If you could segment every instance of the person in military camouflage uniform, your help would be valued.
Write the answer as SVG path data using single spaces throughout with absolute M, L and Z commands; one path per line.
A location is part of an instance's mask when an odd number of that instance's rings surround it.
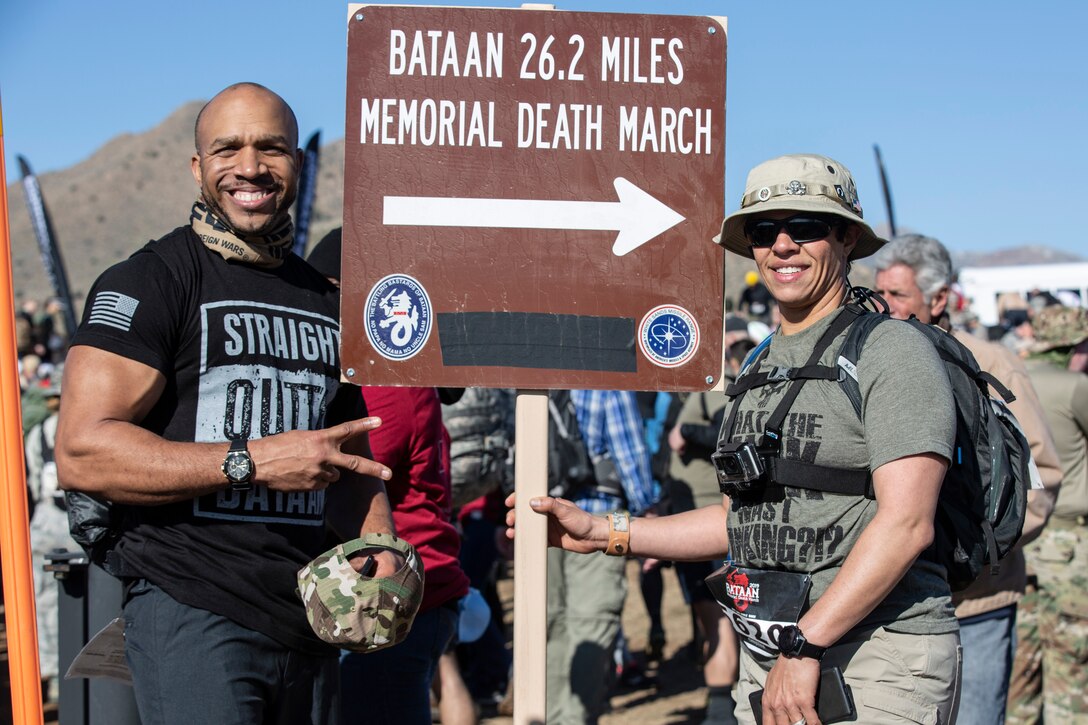
M 1027 363 L 1029 375 L 1042 403 L 1063 465 L 1063 481 L 1053 515 L 1040 537 L 1025 549 L 1029 570 L 1029 590 L 1020 604 L 1017 626 L 1018 645 L 1010 687 L 1007 722 L 1016 724 L 1088 722 L 1088 568 L 1088 379 L 1082 370 L 1070 370 L 1067 366 L 1074 353 L 1088 347 L 1088 312 L 1083 309 L 1053 306 L 1044 309 L 1034 321 L 1036 344 Z

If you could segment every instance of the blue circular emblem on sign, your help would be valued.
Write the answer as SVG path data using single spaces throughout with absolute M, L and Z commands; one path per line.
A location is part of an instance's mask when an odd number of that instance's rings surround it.
M 390 360 L 406 360 L 417 354 L 425 345 L 432 327 L 432 309 L 429 297 L 420 283 L 409 275 L 393 274 L 383 278 L 374 285 L 367 297 L 364 310 L 366 331 L 369 342 L 380 355 Z
M 699 345 L 700 335 L 698 326 L 693 316 L 683 308 L 671 305 L 661 305 L 649 311 L 640 323 L 638 343 L 641 351 L 653 363 L 662 367 L 676 367 L 687 363 L 695 354 Z

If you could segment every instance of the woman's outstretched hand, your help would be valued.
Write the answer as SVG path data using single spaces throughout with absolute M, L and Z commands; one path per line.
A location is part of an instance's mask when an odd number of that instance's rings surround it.
M 549 497 L 538 497 L 531 500 L 530 505 L 534 512 L 548 516 L 548 545 L 577 553 L 590 553 L 604 550 L 608 540 L 608 523 L 606 517 L 594 516 L 582 510 L 566 499 Z M 505 503 L 509 508 L 506 518 L 507 525 L 506 536 L 513 540 L 515 536 L 515 504 L 516 494 L 512 493 L 507 498 Z

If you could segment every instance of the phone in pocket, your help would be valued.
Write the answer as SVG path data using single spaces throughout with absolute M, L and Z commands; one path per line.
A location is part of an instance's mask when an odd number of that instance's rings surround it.
M 817 714 L 825 725 L 843 721 L 852 720 L 857 717 L 850 688 L 846 683 L 842 671 L 837 665 L 821 671 L 817 694 Z M 750 694 L 750 702 L 757 725 L 762 725 L 762 701 L 763 689 Z

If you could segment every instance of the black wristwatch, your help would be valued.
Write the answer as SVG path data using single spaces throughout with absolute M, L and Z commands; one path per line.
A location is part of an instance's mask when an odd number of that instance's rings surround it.
M 247 449 L 247 439 L 239 437 L 233 440 L 221 468 L 229 483 L 231 491 L 247 491 L 252 489 L 252 480 L 254 472 L 254 463 Z
M 779 634 L 778 644 L 781 654 L 789 658 L 804 657 L 821 660 L 827 649 L 808 642 L 801 630 L 795 625 L 789 625 L 782 628 Z

